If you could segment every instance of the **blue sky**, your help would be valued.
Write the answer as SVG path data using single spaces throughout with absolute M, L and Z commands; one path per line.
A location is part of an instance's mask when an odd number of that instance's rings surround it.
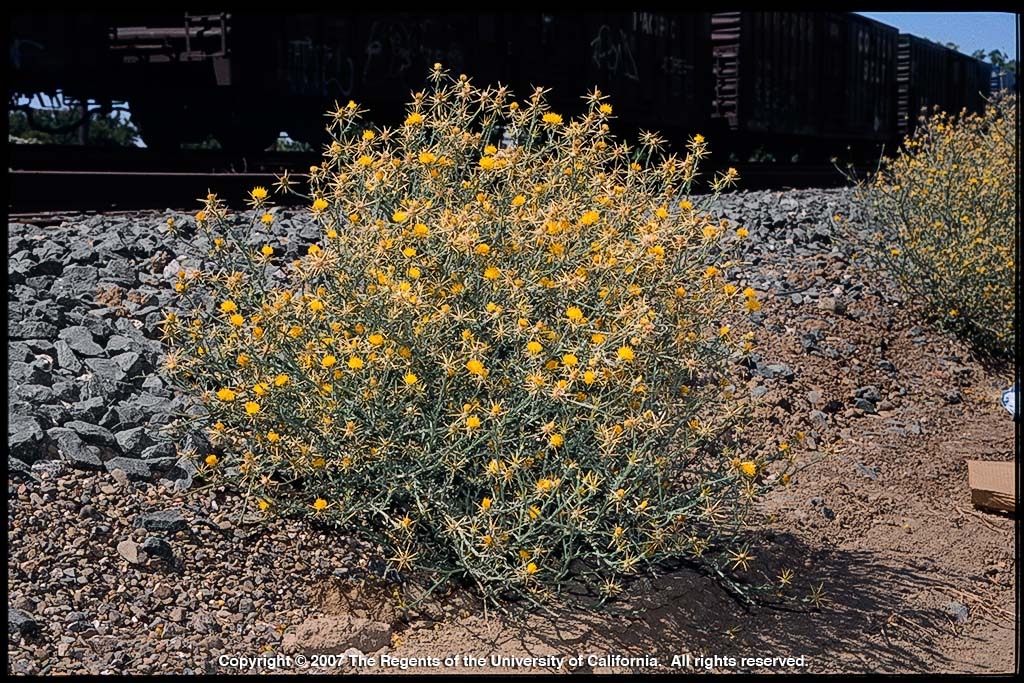
M 1000 49 L 1012 59 L 1017 58 L 1016 15 L 1011 13 L 989 12 L 858 12 L 860 14 L 893 26 L 901 31 L 943 43 L 951 42 L 959 45 L 960 51 L 969 55 L 975 50 L 982 49 L 987 53 L 994 49 Z

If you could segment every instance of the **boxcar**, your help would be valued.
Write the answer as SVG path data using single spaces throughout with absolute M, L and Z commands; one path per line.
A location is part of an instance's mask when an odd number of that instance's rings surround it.
M 686 130 L 690 135 L 702 128 L 708 119 L 710 100 L 710 15 L 706 13 L 610 12 L 590 12 L 571 14 L 508 14 L 503 20 L 507 44 L 505 77 L 516 93 L 528 94 L 534 85 L 552 89 L 548 97 L 553 107 L 571 115 L 583 110 L 585 94 L 595 87 L 607 95 L 621 124 L 616 130 L 648 128 L 669 133 Z
M 974 112 L 981 111 L 990 87 L 991 65 L 985 63 L 944 46 L 910 34 L 900 34 L 897 55 L 897 87 L 898 131 L 901 136 L 912 132 L 922 115 L 930 115 L 937 109 L 955 115 L 963 109 Z
M 895 122 L 893 67 L 898 30 L 853 14 L 818 12 L 731 12 L 712 15 L 712 36 L 714 92 L 711 118 L 755 144 L 757 139 L 785 140 L 806 150 L 809 139 L 829 143 L 880 144 L 892 139 Z

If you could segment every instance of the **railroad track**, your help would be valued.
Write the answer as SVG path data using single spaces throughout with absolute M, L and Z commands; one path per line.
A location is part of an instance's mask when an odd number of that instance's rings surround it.
M 233 205 L 241 205 L 252 187 L 260 185 L 270 188 L 282 172 L 294 173 L 300 185 L 304 180 L 299 176 L 321 160 L 320 154 L 270 152 L 252 156 L 231 155 L 215 150 L 182 150 L 173 154 L 157 153 L 141 148 L 90 148 L 42 145 L 10 145 L 9 150 L 9 181 L 8 214 L 44 211 L 100 211 L 166 208 L 189 210 L 199 208 L 198 200 L 213 191 Z
M 318 153 L 269 152 L 250 156 L 229 155 L 216 150 L 183 150 L 174 154 L 160 153 L 138 148 L 80 148 L 64 146 L 11 145 L 9 159 L 9 186 L 8 211 L 10 215 L 46 211 L 107 211 L 164 208 L 193 211 L 208 192 L 215 192 L 232 206 L 242 206 L 249 191 L 256 186 L 271 187 L 285 170 L 293 175 L 301 188 L 310 167 L 323 159 Z M 845 179 L 833 166 L 790 164 L 740 164 L 738 189 L 754 190 L 835 187 L 847 184 Z M 275 201 L 284 204 L 296 201 L 294 196 L 275 195 Z M 705 179 L 723 168 L 705 170 Z

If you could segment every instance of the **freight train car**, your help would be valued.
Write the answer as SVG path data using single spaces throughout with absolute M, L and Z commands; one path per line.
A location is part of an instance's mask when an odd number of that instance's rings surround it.
M 547 98 L 554 109 L 573 116 L 585 108 L 583 96 L 595 87 L 609 97 L 619 124 L 616 128 L 620 134 L 633 138 L 640 129 L 660 130 L 665 136 L 684 139 L 705 127 L 710 111 L 710 15 L 706 13 L 597 12 L 582 14 L 510 14 L 502 18 L 507 48 L 502 78 L 517 94 L 528 95 L 536 85 L 551 89 Z
M 773 154 L 794 154 L 807 161 L 817 151 L 828 153 L 844 145 L 871 149 L 892 140 L 895 130 L 894 61 L 898 30 L 853 14 L 810 12 L 727 12 L 712 15 L 713 120 L 748 148 L 769 144 Z
M 569 116 L 583 109 L 583 94 L 596 87 L 612 99 L 618 133 L 631 139 L 639 129 L 660 130 L 677 149 L 694 133 L 701 132 L 714 142 L 717 159 L 724 152 L 745 161 L 763 148 L 778 159 L 816 160 L 850 147 L 869 157 L 883 144 L 893 145 L 908 128 L 921 105 L 979 108 L 988 80 L 986 65 L 957 53 L 935 51 L 910 35 L 900 41 L 896 29 L 849 12 L 754 12 L 732 13 L 656 12 L 537 13 L 495 11 L 475 13 L 386 12 L 312 13 L 15 14 L 12 18 L 10 97 L 59 89 L 78 98 L 126 100 L 148 146 L 167 149 L 212 136 L 229 148 L 254 152 L 271 144 L 281 129 L 314 144 L 325 140 L 323 112 L 337 102 L 358 101 L 379 126 L 397 123 L 412 91 L 424 88 L 430 67 L 437 61 L 454 73 L 467 73 L 477 84 L 508 84 L 519 98 L 528 96 L 535 85 L 548 88 L 551 107 Z
M 225 14 L 188 17 L 184 27 L 171 23 L 113 27 L 122 60 L 118 68 L 140 84 L 131 106 L 147 144 L 161 146 L 212 135 L 228 148 L 257 149 L 268 146 L 283 128 L 297 138 L 318 142 L 325 138 L 323 112 L 336 103 L 354 99 L 370 108 L 372 117 L 383 123 L 394 123 L 413 90 L 423 89 L 430 66 L 438 61 L 454 71 L 469 70 L 486 81 L 498 80 L 500 59 L 495 56 L 496 31 L 500 28 L 494 14 L 423 14 L 409 13 L 299 14 Z M 138 52 L 143 38 L 161 37 L 167 55 L 158 61 Z M 161 83 L 158 89 L 140 87 L 142 82 Z
M 901 136 L 911 133 L 922 115 L 929 115 L 937 109 L 952 114 L 958 114 L 961 110 L 978 111 L 982 109 L 990 87 L 991 66 L 944 46 L 910 34 L 900 34 L 897 55 L 897 129 Z

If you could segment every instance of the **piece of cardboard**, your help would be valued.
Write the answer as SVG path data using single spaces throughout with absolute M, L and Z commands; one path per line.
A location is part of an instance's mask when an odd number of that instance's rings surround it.
M 1004 462 L 983 461 L 967 460 L 972 502 L 975 506 L 1002 511 L 1015 512 L 1015 465 L 1014 461 Z

